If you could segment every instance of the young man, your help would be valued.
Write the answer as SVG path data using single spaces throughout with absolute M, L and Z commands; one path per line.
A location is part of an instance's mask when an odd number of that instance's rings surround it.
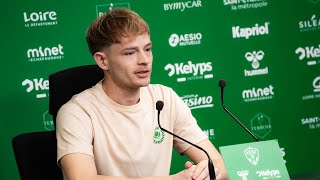
M 158 100 L 164 101 L 164 106 L 160 116 L 162 127 L 200 146 L 209 153 L 213 161 L 218 179 L 228 179 L 228 177 L 222 157 L 197 124 L 188 107 L 173 90 L 162 85 L 150 85 L 150 78 L 153 58 L 152 54 L 149 28 L 146 22 L 136 13 L 128 9 L 121 8 L 112 10 L 95 20 L 87 31 L 86 39 L 90 50 L 96 62 L 104 72 L 105 77 L 93 87 L 75 96 L 58 111 L 57 122 L 58 161 L 66 178 L 70 180 L 83 180 L 105 179 L 109 180 L 138 178 L 145 179 L 181 180 L 200 179 L 209 179 L 207 156 L 200 150 L 160 130 L 157 123 L 157 112 L 155 105 Z M 196 165 L 187 162 L 184 169 L 179 173 L 169 176 L 172 151 L 173 147 L 180 153 L 190 158 Z

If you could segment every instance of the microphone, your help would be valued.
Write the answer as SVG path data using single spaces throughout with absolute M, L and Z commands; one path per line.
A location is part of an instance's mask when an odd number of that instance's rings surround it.
M 172 135 L 173 136 L 178 138 L 183 141 L 188 143 L 197 148 L 201 150 L 205 153 L 208 158 L 208 166 L 209 170 L 210 180 L 215 180 L 216 178 L 215 172 L 214 170 L 214 166 L 212 161 L 210 157 L 206 151 L 201 147 L 188 141 L 185 139 L 176 135 L 161 127 L 160 122 L 160 113 L 163 108 L 164 104 L 163 101 L 157 101 L 156 104 L 156 108 L 158 112 L 158 116 L 157 116 L 159 128 L 164 131 Z
M 225 85 L 226 87 L 226 81 L 222 79 L 219 82 L 219 86 L 221 89 L 221 101 L 223 109 L 235 120 L 236 120 L 237 123 L 248 133 L 257 141 L 259 141 L 259 139 L 255 136 L 254 135 L 251 131 L 244 126 L 233 114 L 231 114 L 229 110 L 225 107 L 224 102 L 224 96 L 223 94 L 224 90 L 223 92 Z

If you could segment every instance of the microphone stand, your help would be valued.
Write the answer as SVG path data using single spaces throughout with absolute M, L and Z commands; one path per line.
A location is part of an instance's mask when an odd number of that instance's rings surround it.
M 160 112 L 162 109 L 164 105 L 162 101 L 157 101 L 156 106 L 157 111 L 158 109 L 158 116 L 157 116 L 159 128 L 164 131 L 181 140 L 188 143 L 197 148 L 201 150 L 205 153 L 208 158 L 208 166 L 209 170 L 210 180 L 215 180 L 216 178 L 215 172 L 214 170 L 214 166 L 212 161 L 208 153 L 201 147 L 197 145 L 192 143 L 185 139 L 176 135 L 169 131 L 161 127 L 160 122 Z

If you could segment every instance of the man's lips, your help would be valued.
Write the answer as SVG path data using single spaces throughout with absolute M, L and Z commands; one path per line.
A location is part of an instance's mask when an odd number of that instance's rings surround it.
M 150 72 L 150 70 L 138 70 L 140 71 L 136 71 L 135 74 L 140 78 L 144 78 L 149 76 Z

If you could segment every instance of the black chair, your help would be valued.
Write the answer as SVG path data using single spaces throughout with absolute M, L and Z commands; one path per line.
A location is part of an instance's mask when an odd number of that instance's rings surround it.
M 63 178 L 62 172 L 56 161 L 57 155 L 57 143 L 56 138 L 55 131 L 48 131 L 44 132 L 34 132 L 22 134 L 15 136 L 12 140 L 12 144 L 15 157 L 18 168 L 19 173 L 21 180 L 62 180 Z
M 104 73 L 99 67 L 98 65 L 86 65 L 82 66 L 79 66 L 63 70 L 53 73 L 49 75 L 49 112 L 53 117 L 54 126 L 56 127 L 56 117 L 57 113 L 61 106 L 71 99 L 72 96 L 84 90 L 93 86 L 104 77 Z

